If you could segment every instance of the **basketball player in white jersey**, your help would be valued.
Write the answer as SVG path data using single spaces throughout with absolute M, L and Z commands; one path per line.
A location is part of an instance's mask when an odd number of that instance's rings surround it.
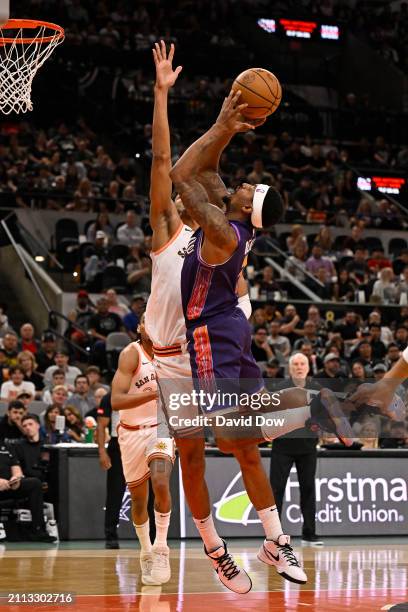
M 118 369 L 112 381 L 112 408 L 119 411 L 118 440 L 121 452 L 124 475 L 132 500 L 132 518 L 141 548 L 140 561 L 143 584 L 156 585 L 167 583 L 170 577 L 169 549 L 167 545 L 167 536 L 171 511 L 171 501 L 169 481 L 174 458 L 174 442 L 172 438 L 158 438 L 157 390 L 156 375 L 152 362 L 153 358 L 152 345 L 145 331 L 143 314 L 138 329 L 142 341 L 131 343 L 121 352 Z M 156 538 L 152 546 L 149 533 L 149 522 L 147 507 L 149 491 L 148 482 L 150 477 L 155 498 L 154 503 Z
M 153 230 L 152 243 L 152 285 L 146 311 L 146 330 L 153 343 L 154 361 L 158 382 L 162 391 L 165 384 L 175 380 L 173 388 L 180 392 L 185 384 L 188 393 L 192 388 L 190 358 L 186 348 L 186 329 L 181 300 L 181 271 L 189 240 L 197 225 L 188 215 L 182 205 L 181 200 L 174 202 L 171 197 L 172 185 L 169 175 L 171 168 L 170 134 L 167 110 L 168 93 L 181 71 L 181 66 L 173 70 L 174 45 L 171 45 L 168 57 L 165 44 L 162 40 L 160 44 L 156 44 L 153 53 L 156 70 L 156 80 L 154 92 L 154 105 L 152 143 L 153 152 L 150 194 L 150 224 Z M 228 551 L 225 543 L 218 534 L 214 526 L 208 489 L 205 480 L 205 440 L 202 433 L 194 437 L 195 429 L 183 430 L 184 437 L 175 436 L 180 458 L 185 495 L 196 525 L 205 545 L 205 549 L 221 582 L 229 589 L 238 593 L 247 593 L 251 587 L 251 582 L 245 571 L 239 568 Z M 246 315 L 250 316 L 250 305 L 245 282 L 242 278 L 237 288 L 241 306 Z M 204 175 L 202 181 L 209 194 L 209 201 L 222 205 L 219 191 L 220 185 L 208 184 Z M 186 406 L 187 417 L 194 417 L 193 406 Z M 219 158 L 213 162 L 218 166 Z

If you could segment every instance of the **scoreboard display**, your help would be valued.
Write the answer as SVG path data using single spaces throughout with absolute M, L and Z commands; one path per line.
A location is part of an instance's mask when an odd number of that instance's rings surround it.
M 357 187 L 362 191 L 366 191 L 368 192 L 377 190 L 382 193 L 395 195 L 399 195 L 401 191 L 406 185 L 406 179 L 401 177 L 394 177 L 377 176 L 365 177 L 359 176 L 357 180 Z
M 340 27 L 334 24 L 325 24 L 314 21 L 308 21 L 282 18 L 276 19 L 260 18 L 257 22 L 258 26 L 263 30 L 269 34 L 276 34 L 291 38 L 309 39 L 320 40 L 339 41 L 341 36 Z

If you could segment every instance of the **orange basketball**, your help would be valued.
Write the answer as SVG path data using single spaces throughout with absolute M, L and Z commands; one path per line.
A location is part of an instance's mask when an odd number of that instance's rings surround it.
M 281 102 L 282 94 L 282 89 L 279 81 L 275 75 L 269 71 L 261 68 L 250 68 L 241 73 L 234 81 L 232 88 L 235 91 L 239 89 L 241 93 L 240 103 L 247 103 L 248 107 L 242 112 L 247 119 L 254 119 L 263 118 L 275 112 Z

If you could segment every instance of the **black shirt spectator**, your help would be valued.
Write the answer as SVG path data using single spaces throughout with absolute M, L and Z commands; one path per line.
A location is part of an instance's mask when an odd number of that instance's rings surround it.
M 254 336 L 251 344 L 251 348 L 254 359 L 258 362 L 266 362 L 274 356 L 272 347 L 269 345 L 267 337 L 268 333 L 266 327 L 259 325 L 255 330 Z
M 12 475 L 11 467 L 15 465 L 19 465 L 14 455 L 10 451 L 4 444 L 0 443 L 0 479 L 4 479 L 9 480 Z
M 20 464 L 23 472 L 25 476 L 38 478 L 44 482 L 45 478 L 47 465 L 42 459 L 41 447 L 43 442 L 40 436 L 40 422 L 39 417 L 35 414 L 26 414 L 22 420 L 22 427 L 24 431 L 24 437 L 16 441 L 13 445 L 12 449 Z
M 43 374 L 48 367 L 55 365 L 54 359 L 56 354 L 56 338 L 52 332 L 44 332 L 42 339 L 42 343 L 41 348 L 38 352 L 36 356 L 36 360 L 38 365 L 37 370 Z
M 359 284 L 363 284 L 368 281 L 369 270 L 366 259 L 365 250 L 362 248 L 357 248 L 355 252 L 354 259 L 350 261 L 346 264 L 346 269 L 350 276 L 350 278 Z
M 19 439 L 23 437 L 23 432 L 21 428 L 18 424 L 20 424 L 24 415 L 25 409 L 23 402 L 19 400 L 14 400 L 9 403 L 7 414 L 0 420 L 0 441 Z
M 334 332 L 338 332 L 345 341 L 349 340 L 353 340 L 357 338 L 357 333 L 359 330 L 359 326 L 357 320 L 357 315 L 352 310 L 346 313 L 344 320 L 336 324 L 334 328 Z
M 375 361 L 379 360 L 383 360 L 387 352 L 385 345 L 380 339 L 381 335 L 381 326 L 376 324 L 372 324 L 369 328 L 371 335 L 370 343 L 372 348 L 372 359 Z
M 91 316 L 89 322 L 89 326 L 90 330 L 105 338 L 111 333 L 121 331 L 123 326 L 121 318 L 117 314 L 108 312 L 108 304 L 106 298 L 100 298 L 97 303 L 97 313 Z

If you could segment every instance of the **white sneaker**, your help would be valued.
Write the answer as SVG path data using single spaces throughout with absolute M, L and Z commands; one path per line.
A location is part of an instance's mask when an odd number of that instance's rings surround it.
M 269 565 L 275 566 L 278 573 L 286 579 L 294 583 L 303 584 L 307 583 L 307 577 L 300 565 L 290 544 L 290 536 L 281 534 L 276 542 L 265 539 L 261 546 L 257 556 L 259 560 Z
M 236 564 L 231 554 L 228 553 L 226 542 L 222 539 L 223 545 L 210 553 L 208 553 L 204 545 L 204 550 L 206 554 L 212 561 L 215 570 L 222 584 L 232 591 L 241 594 L 248 593 L 252 587 L 252 582 L 245 570 L 239 568 Z
M 140 563 L 142 578 L 141 576 L 142 584 L 149 585 L 153 584 L 151 580 L 152 563 L 153 561 L 151 552 L 147 553 L 140 553 Z
M 170 580 L 171 576 L 171 571 L 169 559 L 169 546 L 155 546 L 152 550 L 152 556 L 153 560 L 151 572 L 151 578 L 152 582 L 149 584 L 162 584 L 166 583 Z

